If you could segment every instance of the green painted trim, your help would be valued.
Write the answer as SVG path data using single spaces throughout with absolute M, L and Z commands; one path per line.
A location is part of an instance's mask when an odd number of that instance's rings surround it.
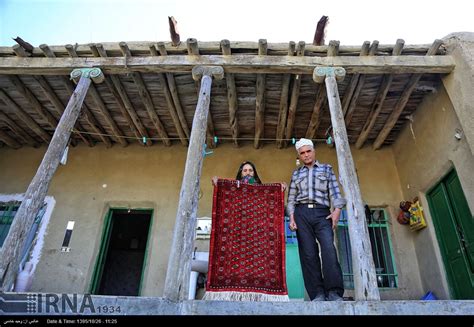
M 97 256 L 96 261 L 89 288 L 89 294 L 96 294 L 98 291 L 98 285 L 100 281 L 99 275 L 100 277 L 102 274 L 103 268 L 102 263 L 105 258 L 105 253 L 104 255 L 105 247 L 106 241 L 109 237 L 108 236 L 110 233 L 111 218 L 113 214 L 113 209 L 109 208 L 105 218 L 101 237 L 100 242 L 101 242 Z
M 389 227 L 387 222 L 387 232 L 387 233 L 390 251 L 391 253 L 391 258 L 393 270 L 393 274 L 390 274 L 393 276 L 394 274 L 395 282 L 395 287 L 391 288 L 393 287 L 387 288 L 390 289 L 399 288 L 398 272 L 396 266 L 395 255 L 394 257 L 393 249 L 390 232 L 391 231 L 388 227 Z M 383 210 L 385 218 L 385 221 L 388 222 L 388 213 L 385 211 L 387 210 Z
M 148 231 L 147 239 L 144 256 L 139 286 L 138 296 L 141 296 L 143 283 L 144 275 L 146 267 L 148 262 L 147 257 L 148 259 L 148 253 L 150 237 L 152 229 L 153 221 L 154 210 L 152 209 L 134 209 L 132 210 L 147 211 L 150 213 L 150 221 Z

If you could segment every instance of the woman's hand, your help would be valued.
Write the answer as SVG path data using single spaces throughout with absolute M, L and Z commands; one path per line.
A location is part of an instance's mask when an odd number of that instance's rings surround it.
M 281 183 L 281 189 L 283 193 L 287 188 L 287 184 L 284 182 Z
M 218 177 L 217 176 L 213 176 L 211 180 L 213 186 L 217 186 Z

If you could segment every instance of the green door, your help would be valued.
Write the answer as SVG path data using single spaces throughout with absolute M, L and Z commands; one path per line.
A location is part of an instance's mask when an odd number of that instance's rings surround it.
M 289 228 L 289 217 L 285 217 L 286 248 L 286 278 L 288 290 L 288 294 L 290 299 L 304 299 L 305 294 L 305 290 L 298 250 L 298 246 L 296 238 L 296 232 L 292 232 Z
M 453 170 L 437 185 L 428 193 L 428 199 L 430 210 L 432 214 L 436 233 L 440 246 L 447 274 L 452 297 L 455 299 L 474 299 L 474 258 L 473 254 L 474 246 L 474 222 L 455 170 Z

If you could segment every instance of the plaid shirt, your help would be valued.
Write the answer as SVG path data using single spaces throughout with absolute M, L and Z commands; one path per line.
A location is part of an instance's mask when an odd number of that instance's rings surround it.
M 298 168 L 293 172 L 289 188 L 287 209 L 289 214 L 293 214 L 295 209 L 295 204 L 306 203 L 314 203 L 324 205 L 330 208 L 330 198 L 334 208 L 341 208 L 346 204 L 346 200 L 342 196 L 340 192 L 338 183 L 331 165 L 327 164 L 321 164 L 316 161 L 313 166 L 312 172 L 312 176 L 309 175 L 310 168 L 303 166 Z M 307 186 L 311 184 L 311 189 Z

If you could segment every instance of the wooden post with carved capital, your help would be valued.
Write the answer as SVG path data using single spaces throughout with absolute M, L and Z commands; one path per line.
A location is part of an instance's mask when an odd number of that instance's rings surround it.
M 187 300 L 189 295 L 189 283 L 196 222 L 196 217 L 198 206 L 198 198 L 204 148 L 206 137 L 207 120 L 209 111 L 212 77 L 219 79 L 223 79 L 224 73 L 223 68 L 219 66 L 197 66 L 192 69 L 193 80 L 201 79 L 201 84 L 198 101 L 193 121 L 184 174 L 181 188 L 180 195 L 169 258 L 165 283 L 164 296 L 173 301 L 178 301 Z
M 92 79 L 97 82 L 102 82 L 104 77 L 102 71 L 98 68 L 86 68 L 72 70 L 71 78 L 77 80 L 78 84 L 71 97 L 59 122 L 43 159 L 25 194 L 22 202 L 14 218 L 7 237 L 0 252 L 0 291 L 8 292 L 12 290 L 18 272 L 22 254 L 20 252 L 24 247 L 26 238 L 43 203 L 45 198 L 52 178 L 58 166 L 69 140 L 73 128 L 80 113 L 84 99 L 86 95 Z
M 316 67 L 313 73 L 313 80 L 318 83 L 325 81 L 333 131 L 337 154 L 340 178 L 347 201 L 347 206 L 349 234 L 352 254 L 352 260 L 354 276 L 354 292 L 356 300 L 380 300 L 380 296 L 377 284 L 376 275 L 364 207 L 353 160 L 348 140 L 344 117 L 341 106 L 336 80 L 343 81 L 345 74 L 345 69 L 341 67 Z

